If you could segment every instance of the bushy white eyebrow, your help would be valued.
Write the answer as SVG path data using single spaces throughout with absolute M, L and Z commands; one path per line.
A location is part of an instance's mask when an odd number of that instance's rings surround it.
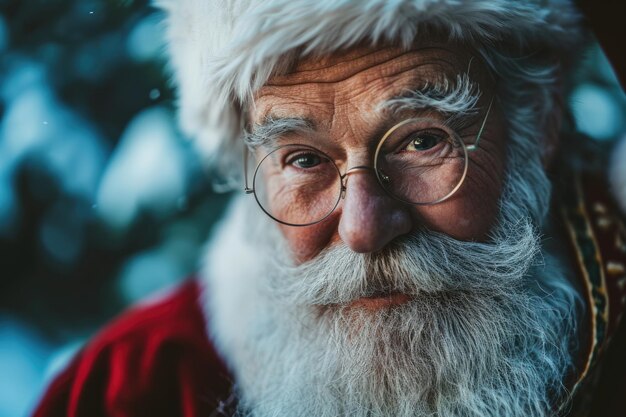
M 477 111 L 476 105 L 480 97 L 480 92 L 476 83 L 472 82 L 467 74 L 461 74 L 456 76 L 456 81 L 452 82 L 447 78 L 435 83 L 428 83 L 418 89 L 407 91 L 399 95 L 386 100 L 377 106 L 375 110 L 393 113 L 407 111 L 413 111 L 431 109 L 453 117 L 471 114 Z
M 314 124 L 310 119 L 298 117 L 291 117 L 281 118 L 267 117 L 262 123 L 253 125 L 250 132 L 244 135 L 244 143 L 254 149 L 263 146 L 273 145 L 279 138 L 289 133 L 300 132 L 311 132 L 314 128 Z
M 430 109 L 443 113 L 453 119 L 467 115 L 474 114 L 477 110 L 476 105 L 480 97 L 479 89 L 476 83 L 472 82 L 467 74 L 457 75 L 456 82 L 452 83 L 448 78 L 436 83 L 426 84 L 418 89 L 408 91 L 400 95 L 384 101 L 376 107 L 376 110 L 393 113 L 405 111 L 416 111 Z M 305 133 L 314 131 L 315 125 L 312 120 L 302 117 L 268 117 L 260 123 L 253 125 L 250 131 L 244 135 L 244 143 L 254 149 L 259 147 L 275 145 L 279 138 L 283 137 L 287 134 L 296 132 Z

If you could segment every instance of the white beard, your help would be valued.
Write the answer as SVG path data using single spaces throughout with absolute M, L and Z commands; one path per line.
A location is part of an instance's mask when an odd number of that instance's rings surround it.
M 541 416 L 553 414 L 565 392 L 561 382 L 572 366 L 571 345 L 575 331 L 577 297 L 553 256 L 540 249 L 540 239 L 534 225 L 541 213 L 529 213 L 530 203 L 522 201 L 536 192 L 524 182 L 524 175 L 508 176 L 499 222 L 489 243 L 463 242 L 426 230 L 393 243 L 378 254 L 357 254 L 340 245 L 328 249 L 310 262 L 300 266 L 291 266 L 284 244 L 271 222 L 247 202 L 236 206 L 234 216 L 224 226 L 209 256 L 205 275 L 209 281 L 207 305 L 211 331 L 218 346 L 234 372 L 244 415 L 297 417 L 374 416 Z M 391 290 L 411 295 L 411 302 L 377 312 L 341 307 L 357 298 Z

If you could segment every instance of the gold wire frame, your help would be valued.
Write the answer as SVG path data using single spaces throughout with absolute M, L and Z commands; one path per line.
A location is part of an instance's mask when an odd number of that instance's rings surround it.
M 481 138 L 492 108 L 494 97 L 492 95 L 487 110 L 475 139 L 474 143 L 466 145 L 461 142 L 464 156 L 464 164 L 463 173 L 457 185 L 446 195 L 432 202 L 418 203 L 405 200 L 390 192 L 385 184 L 388 180 L 378 167 L 378 156 L 383 145 L 387 138 L 399 128 L 417 119 L 413 118 L 405 120 L 395 125 L 386 132 L 380 140 L 376 148 L 374 158 L 374 167 L 362 166 L 357 166 L 350 168 L 342 175 L 339 169 L 332 158 L 331 158 L 323 152 L 309 145 L 299 144 L 293 144 L 283 145 L 276 148 L 263 157 L 257 164 L 253 175 L 252 188 L 249 187 L 248 178 L 248 167 L 247 167 L 249 152 L 247 146 L 244 147 L 244 192 L 247 194 L 254 194 L 257 203 L 264 213 L 277 222 L 288 226 L 299 227 L 309 226 L 317 224 L 323 221 L 327 218 L 334 212 L 340 201 L 345 195 L 348 176 L 359 171 L 374 171 L 379 184 L 388 195 L 397 200 L 409 205 L 428 206 L 435 205 L 447 200 L 458 191 L 463 184 L 467 176 L 469 165 L 469 153 L 476 151 L 478 149 Z M 337 199 L 328 213 L 318 220 L 303 224 L 298 224 L 286 222 L 277 218 L 267 211 L 260 201 L 255 191 L 255 186 L 257 175 L 262 164 L 269 156 L 278 150 L 290 146 L 297 146 L 310 149 L 323 156 L 331 162 L 338 175 L 340 187 Z
M 339 169 L 333 160 L 324 153 L 309 145 L 295 144 L 289 144 L 275 148 L 261 159 L 256 166 L 253 177 L 252 188 L 248 188 L 247 177 L 247 163 L 244 167 L 246 179 L 246 182 L 244 191 L 248 194 L 253 193 L 256 201 L 262 211 L 275 221 L 282 224 L 290 226 L 299 227 L 310 226 L 321 222 L 331 215 L 335 210 L 341 199 L 345 190 L 345 186 L 343 181 L 348 172 L 342 176 Z M 310 149 L 324 156 L 333 166 L 337 173 L 337 178 L 340 178 L 339 185 L 340 185 L 336 200 L 329 212 L 320 219 L 312 222 L 301 224 L 290 223 L 279 219 L 266 210 L 255 191 L 255 186 L 258 172 L 262 164 L 270 155 L 279 150 L 291 146 L 297 146 L 297 147 Z M 247 148 L 246 146 L 244 158 L 247 160 Z

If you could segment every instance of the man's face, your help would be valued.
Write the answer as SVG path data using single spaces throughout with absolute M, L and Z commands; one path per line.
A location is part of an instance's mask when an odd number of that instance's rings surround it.
M 333 160 L 342 175 L 355 166 L 373 166 L 377 145 L 388 130 L 404 120 L 425 117 L 436 123 L 452 126 L 466 146 L 474 143 L 485 119 L 479 147 L 470 153 L 466 180 L 453 196 L 439 204 L 416 206 L 400 202 L 384 191 L 372 169 L 357 170 L 346 178 L 346 194 L 331 215 L 313 226 L 299 227 L 277 224 L 283 236 L 277 236 L 269 218 L 258 212 L 248 218 L 243 232 L 245 250 L 237 251 L 237 263 L 255 265 L 251 271 L 241 273 L 229 263 L 219 271 L 230 271 L 226 276 L 215 275 L 214 300 L 222 306 L 223 317 L 237 317 L 237 323 L 216 319 L 223 349 L 231 354 L 245 409 L 255 410 L 255 415 L 453 416 L 466 415 L 546 415 L 550 410 L 550 394 L 561 391 L 561 380 L 570 363 L 569 347 L 573 291 L 550 254 L 542 251 L 537 227 L 544 214 L 537 202 L 548 201 L 549 184 L 542 168 L 535 138 L 541 133 L 528 128 L 516 112 L 508 113 L 511 123 L 506 125 L 497 100 L 493 100 L 495 84 L 478 57 L 460 47 L 433 44 L 406 51 L 395 48 L 357 48 L 325 57 L 301 59 L 288 74 L 273 77 L 258 92 L 249 111 L 249 142 L 256 146 L 255 154 L 258 161 L 278 146 L 295 143 L 316 148 Z M 267 189 L 286 189 L 284 178 L 310 166 L 307 162 L 291 168 L 292 158 L 278 158 L 277 170 L 283 177 L 261 175 Z M 306 129 L 286 129 L 287 121 L 306 121 Z M 274 198 L 271 203 L 292 212 L 300 210 Z M 536 267 L 539 252 L 548 266 Z M 228 258 L 220 253 L 212 260 L 219 264 Z M 400 146 L 401 152 L 417 150 L 417 146 Z M 294 257 L 285 256 L 285 241 Z
M 426 90 L 430 87 L 448 85 L 452 89 L 465 74 L 480 97 L 457 132 L 466 144 L 473 144 L 495 89 L 494 82 L 476 56 L 460 48 L 433 44 L 417 47 L 409 51 L 393 47 L 375 49 L 362 47 L 320 58 L 304 58 L 287 74 L 272 77 L 258 93 L 250 112 L 251 125 L 257 126 L 285 118 L 301 118 L 311 122 L 312 129 L 306 136 L 307 144 L 322 150 L 334 160 L 341 173 L 360 165 L 373 166 L 374 150 L 383 133 L 404 119 L 425 116 L 442 122 L 457 115 L 422 106 L 407 107 L 392 112 L 385 104 L 396 97 L 407 97 L 407 93 Z M 305 227 L 279 225 L 297 263 L 310 260 L 326 247 L 342 242 L 355 252 L 363 253 L 379 251 L 397 237 L 414 232 L 420 227 L 443 233 L 460 240 L 486 240 L 496 218 L 505 169 L 505 128 L 499 108 L 493 106 L 482 134 L 479 149 L 471 154 L 468 175 L 462 186 L 450 199 L 438 204 L 427 206 L 408 205 L 389 196 L 380 186 L 373 171 L 361 171 L 348 177 L 346 194 L 332 214 L 319 224 Z M 272 142 L 264 150 L 271 150 Z

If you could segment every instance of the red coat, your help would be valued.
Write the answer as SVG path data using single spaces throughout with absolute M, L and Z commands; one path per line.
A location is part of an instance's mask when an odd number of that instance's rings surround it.
M 199 303 L 199 286 L 197 281 L 191 280 L 161 300 L 133 308 L 107 327 L 88 344 L 74 359 L 66 370 L 52 383 L 36 411 L 33 417 L 209 417 L 213 415 L 225 415 L 215 412 L 227 405 L 232 383 L 227 371 L 208 338 L 204 314 Z

